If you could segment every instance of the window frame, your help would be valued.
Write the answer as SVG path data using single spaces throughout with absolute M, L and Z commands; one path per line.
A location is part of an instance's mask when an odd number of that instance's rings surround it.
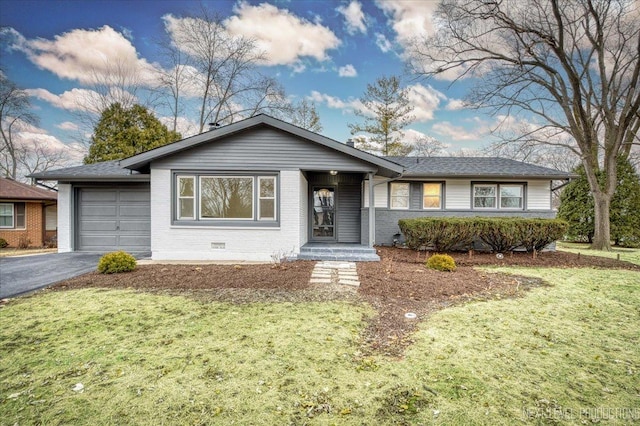
M 197 211 L 196 198 L 198 188 L 196 184 L 196 176 L 192 175 L 176 175 L 176 210 L 175 214 L 176 220 L 180 221 L 187 220 L 195 220 Z M 193 194 L 191 197 L 187 196 L 182 196 L 180 193 L 180 179 L 190 179 L 193 184 Z M 180 203 L 182 199 L 193 199 L 193 209 L 191 217 L 185 217 L 181 216 L 181 203 Z
M 411 182 L 391 182 L 389 185 L 389 208 L 395 210 L 409 210 L 411 202 Z M 398 207 L 394 205 L 394 199 L 401 196 L 393 196 L 393 190 L 394 186 L 399 186 L 401 185 L 406 186 L 407 188 L 406 202 L 406 206 Z
M 438 181 L 431 182 L 422 182 L 422 210 L 443 210 L 444 206 L 444 182 Z M 438 185 L 439 188 L 438 199 L 439 202 L 438 207 L 425 207 L 425 185 Z M 430 196 L 433 197 L 433 195 Z
M 273 221 L 277 219 L 277 181 L 276 176 L 258 176 L 257 179 L 257 210 L 257 221 Z M 261 194 L 261 182 L 264 180 L 273 180 L 273 196 L 269 197 L 263 197 Z M 263 218 L 262 215 L 262 200 L 273 200 L 273 217 Z
M 525 188 L 524 184 L 504 184 L 499 186 L 499 209 L 504 210 L 516 210 L 514 211 L 524 210 L 525 202 Z M 502 193 L 502 187 L 520 187 L 520 197 L 516 197 L 520 199 L 520 207 L 502 207 L 502 200 L 503 198 Z M 507 198 L 517 198 L 515 197 L 504 197 Z
M 487 210 L 498 211 L 500 210 L 505 211 L 524 211 L 527 209 L 526 204 L 526 190 L 527 186 L 526 182 L 472 182 L 471 189 L 471 206 L 472 210 L 489 211 Z M 502 207 L 501 187 L 515 187 L 521 187 L 521 207 Z M 491 186 L 495 188 L 495 205 L 492 207 L 475 207 L 475 198 L 486 198 L 484 197 L 476 197 L 475 192 L 475 187 L 488 187 Z M 506 198 L 512 198 L 511 196 Z
M 195 170 L 172 170 L 172 205 L 171 226 L 177 226 L 196 227 L 200 226 L 207 227 L 239 227 L 272 228 L 280 226 L 280 173 L 276 171 L 244 171 L 240 172 L 230 171 Z M 252 178 L 252 218 L 202 218 L 202 199 L 201 194 L 202 178 Z M 185 219 L 179 217 L 179 178 L 194 178 L 194 217 Z M 259 184 L 261 178 L 269 178 L 274 179 L 274 218 L 259 218 L 260 189 Z
M 9 207 L 10 212 L 10 216 L 6 215 L 2 215 L 2 217 L 10 217 L 11 219 L 11 225 L 0 225 L 0 229 L 15 229 L 15 222 L 16 216 L 15 207 L 14 203 L 0 203 L 0 206 L 5 207 Z

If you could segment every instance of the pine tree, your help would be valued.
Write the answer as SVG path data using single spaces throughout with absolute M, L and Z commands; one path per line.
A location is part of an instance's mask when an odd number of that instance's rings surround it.
M 616 245 L 631 246 L 640 246 L 640 179 L 633 167 L 628 160 L 619 160 L 617 166 L 617 186 L 611 202 L 610 215 L 611 237 Z M 558 217 L 569 222 L 568 237 L 575 240 L 582 240 L 591 243 L 594 235 L 594 204 L 583 166 L 580 166 L 574 171 L 580 176 L 566 186 L 560 197 L 561 203 L 558 212 Z M 599 173 L 598 179 L 604 181 L 605 177 L 603 173 Z
M 116 160 L 129 157 L 146 151 L 181 139 L 181 135 L 176 132 L 170 131 L 146 108 L 140 105 L 135 105 L 127 110 L 119 103 L 114 103 L 103 112 L 95 128 L 88 154 L 84 159 L 84 163 L 88 164 L 111 160 Z

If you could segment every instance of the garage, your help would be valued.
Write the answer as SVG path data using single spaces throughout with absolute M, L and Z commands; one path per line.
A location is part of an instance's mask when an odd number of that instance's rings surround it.
M 107 251 L 122 250 L 130 252 L 143 252 L 150 251 L 150 189 L 149 184 L 140 184 L 136 185 L 125 185 L 105 187 L 77 187 L 76 198 L 77 196 L 76 251 Z

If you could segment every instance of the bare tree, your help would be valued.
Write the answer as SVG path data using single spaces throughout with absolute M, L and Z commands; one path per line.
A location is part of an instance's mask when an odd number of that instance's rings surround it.
M 418 139 L 412 144 L 412 150 L 410 154 L 411 156 L 426 157 L 433 157 L 445 155 L 448 145 L 430 136 L 423 136 Z
M 545 0 L 508 1 L 504 0 L 442 0 L 436 16 L 442 24 L 434 35 L 417 42 L 411 50 L 411 65 L 418 74 L 428 77 L 438 75 L 450 78 L 483 77 L 468 97 L 472 105 L 508 114 L 521 112 L 537 125 L 520 138 L 527 140 L 534 139 L 541 143 L 566 147 L 577 155 L 584 166 L 595 204 L 595 233 L 592 247 L 596 249 L 610 249 L 610 204 L 617 182 L 616 162 L 629 156 L 633 144 L 637 144 L 640 125 L 640 32 L 638 3 L 628 0 L 577 0 L 573 1 Z M 596 177 L 600 171 L 605 172 L 606 178 L 601 184 Z M 572 141 L 568 144 L 563 135 L 569 135 Z
M 17 151 L 17 159 L 21 176 L 27 176 L 35 173 L 42 172 L 55 168 L 63 167 L 68 165 L 70 161 L 68 153 L 59 149 L 53 149 L 47 144 L 40 141 L 33 140 L 21 144 Z
M 34 125 L 38 122 L 38 118 L 31 111 L 31 106 L 28 94 L 23 90 L 19 88 L 6 77 L 4 73 L 0 70 L 0 134 L 2 138 L 0 146 L 0 154 L 4 160 L 0 164 L 6 177 L 16 178 L 18 168 L 19 148 L 20 148 L 15 136 L 19 126 L 24 123 Z
M 178 119 L 184 111 L 184 107 L 182 104 L 185 88 L 189 83 L 189 67 L 186 63 L 184 52 L 169 40 L 166 39 L 159 43 L 161 53 L 168 65 L 167 69 L 158 68 L 158 89 L 166 94 L 167 101 L 166 104 L 172 115 L 172 121 L 171 130 L 177 133 Z
M 189 16 L 178 19 L 169 31 L 175 49 L 171 49 L 170 61 L 175 69 L 187 65 L 197 71 L 193 77 L 198 88 L 198 120 L 199 132 L 203 131 L 208 122 L 221 123 L 228 123 L 263 112 L 278 111 L 288 107 L 282 88 L 274 79 L 260 75 L 256 67 L 264 60 L 264 53 L 259 50 L 254 40 L 240 36 L 233 36 L 227 32 L 222 18 L 202 7 L 197 16 Z M 179 104 L 180 93 L 175 85 L 179 79 L 173 77 L 169 80 L 174 86 L 170 89 L 173 93 L 175 104 Z M 181 57 L 176 56 L 175 48 L 181 51 Z
M 311 102 L 306 99 L 304 99 L 296 104 L 292 105 L 290 117 L 291 123 L 297 126 L 316 133 L 320 133 L 323 129 L 318 112 L 317 112 L 315 103 Z

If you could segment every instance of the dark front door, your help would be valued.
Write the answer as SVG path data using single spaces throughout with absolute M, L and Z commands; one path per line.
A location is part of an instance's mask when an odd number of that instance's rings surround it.
M 320 187 L 313 187 L 311 204 L 312 224 L 311 240 L 315 241 L 336 241 L 337 237 L 336 228 L 336 222 L 335 187 L 326 186 Z

